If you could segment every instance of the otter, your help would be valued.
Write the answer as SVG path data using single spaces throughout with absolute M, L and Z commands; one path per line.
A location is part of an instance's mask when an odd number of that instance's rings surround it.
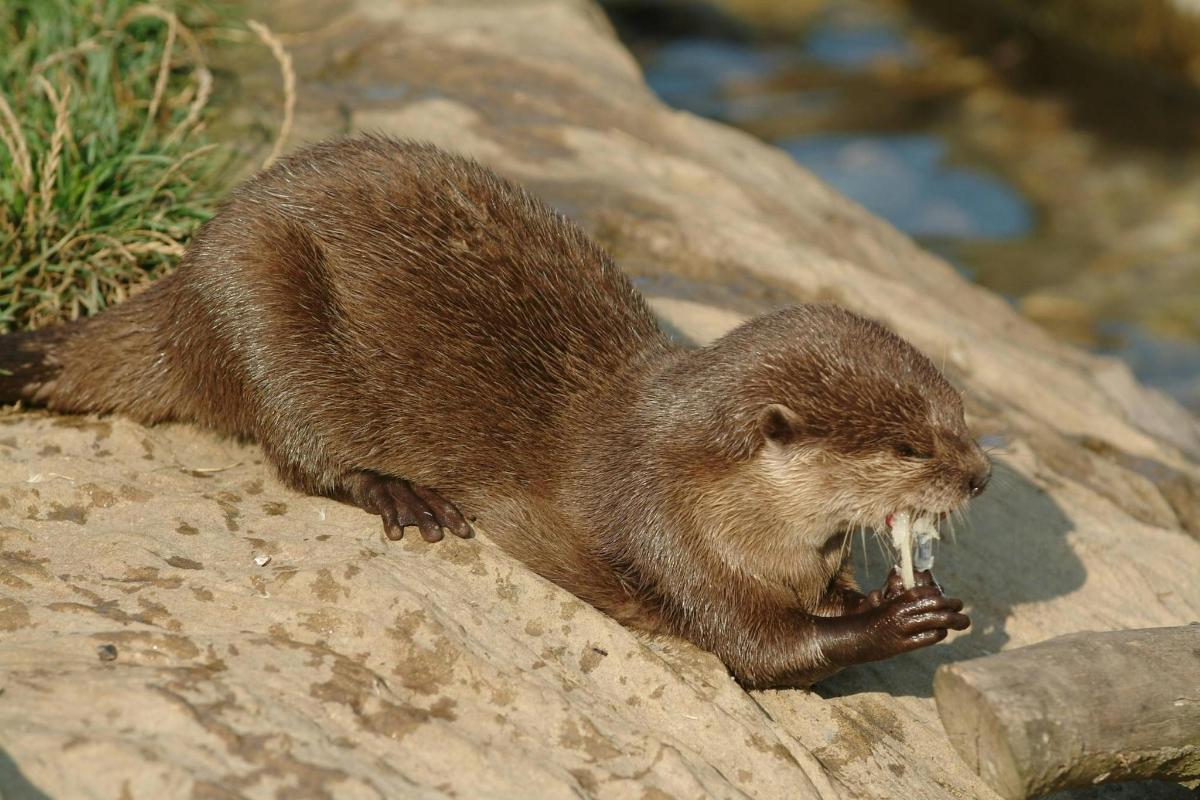
M 854 582 L 847 537 L 860 527 L 881 530 L 895 511 L 940 515 L 961 508 L 988 483 L 989 461 L 967 432 L 960 395 L 922 354 L 889 330 L 837 306 L 804 304 L 754 318 L 703 349 L 685 349 L 664 335 L 638 292 L 605 251 L 569 220 L 475 162 L 424 144 L 364 134 L 304 148 L 243 183 L 196 233 L 177 269 L 129 299 L 86 320 L 0 338 L 0 401 L 44 406 L 54 412 L 120 414 L 145 424 L 179 420 L 258 442 L 284 482 L 298 491 L 335 498 L 379 516 L 390 540 L 414 526 L 431 543 L 449 533 L 470 538 L 473 518 L 506 553 L 633 629 L 680 636 L 717 655 L 746 687 L 806 686 L 850 664 L 882 659 L 935 643 L 971 622 L 926 572 L 907 590 L 893 574 L 881 589 L 863 595 Z

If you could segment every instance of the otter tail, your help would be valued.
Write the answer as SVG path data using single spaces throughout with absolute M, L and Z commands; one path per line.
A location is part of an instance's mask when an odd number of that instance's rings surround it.
M 152 307 L 144 301 L 148 291 L 92 318 L 35 331 L 0 336 L 0 403 L 20 402 L 66 413 L 123 413 L 147 424 L 175 417 L 180 397 L 163 364 L 162 352 L 154 332 Z

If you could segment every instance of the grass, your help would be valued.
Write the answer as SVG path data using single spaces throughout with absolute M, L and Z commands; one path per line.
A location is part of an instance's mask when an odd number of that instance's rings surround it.
M 230 171 L 230 158 L 205 135 L 206 110 L 213 78 L 204 64 L 200 36 L 216 20 L 212 9 L 198 1 L 180 0 L 170 8 L 124 0 L 3 0 L 0 4 L 0 331 L 39 327 L 95 313 L 174 266 L 194 229 L 212 214 Z

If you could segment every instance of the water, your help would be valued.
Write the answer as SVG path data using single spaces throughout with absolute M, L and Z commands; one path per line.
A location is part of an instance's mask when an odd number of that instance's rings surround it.
M 1142 381 L 1166 391 L 1194 410 L 1200 410 L 1200 155 L 1111 143 L 1102 132 L 1081 129 L 1072 119 L 1069 102 L 1037 90 L 1023 94 L 995 76 L 993 62 L 962 55 L 961 48 L 896 4 L 863 0 L 830 0 L 794 32 L 720 37 L 708 23 L 703 35 L 689 35 L 676 18 L 669 36 L 616 23 L 641 62 L 649 85 L 670 105 L 741 127 L 778 146 L 826 182 L 951 261 L 966 276 L 1001 293 L 1026 314 L 1066 340 L 1125 359 Z M 1000 49 L 995 59 L 1014 58 Z
M 800 163 L 827 183 L 916 238 L 967 239 L 1009 239 L 1028 235 L 1033 229 L 1034 215 L 1027 201 L 1019 192 L 1002 180 L 977 170 L 948 163 L 946 141 L 935 135 L 915 133 L 893 135 L 852 133 L 811 135 L 784 139 L 776 142 Z
M 850 70 L 867 68 L 876 63 L 887 61 L 911 65 L 921 60 L 919 52 L 903 29 L 886 16 L 875 14 L 871 7 L 854 3 L 836 4 L 830 3 L 818 16 L 804 38 L 801 47 L 802 54 L 811 61 Z

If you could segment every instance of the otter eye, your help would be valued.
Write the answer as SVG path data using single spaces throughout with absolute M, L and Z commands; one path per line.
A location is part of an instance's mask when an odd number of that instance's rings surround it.
M 906 442 L 902 442 L 894 446 L 894 452 L 900 458 L 916 460 L 927 460 L 933 456 L 927 451 L 916 447 Z

